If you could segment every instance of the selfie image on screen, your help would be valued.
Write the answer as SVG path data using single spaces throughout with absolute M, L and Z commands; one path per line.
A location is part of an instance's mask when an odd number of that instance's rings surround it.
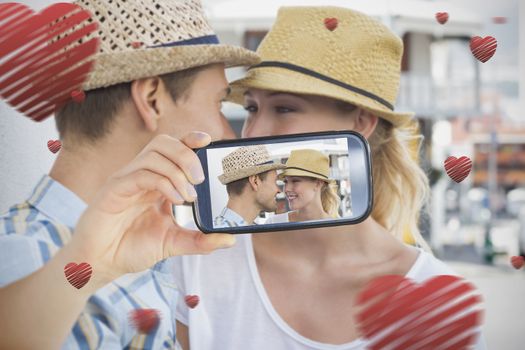
M 207 155 L 211 209 L 213 228 L 217 228 L 326 220 L 352 217 L 351 182 L 350 176 L 348 142 L 346 137 L 303 141 L 285 142 L 209 149 Z

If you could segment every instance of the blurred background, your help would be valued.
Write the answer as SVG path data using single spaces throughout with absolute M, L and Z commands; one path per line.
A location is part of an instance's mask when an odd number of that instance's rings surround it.
M 488 349 L 524 349 L 525 269 L 516 272 L 509 264 L 509 257 L 525 253 L 525 2 L 517 0 L 456 0 L 452 1 L 398 0 L 269 0 L 259 1 L 237 0 L 203 0 L 210 22 L 223 43 L 239 45 L 255 50 L 269 29 L 280 6 L 309 5 L 331 5 L 351 8 L 373 16 L 384 23 L 403 39 L 405 49 L 402 65 L 401 87 L 396 109 L 416 112 L 424 142 L 420 154 L 421 163 L 429 175 L 433 194 L 431 203 L 422 215 L 421 229 L 436 255 L 477 285 L 484 295 L 486 310 L 484 332 Z M 4 212 L 12 204 L 24 200 L 42 174 L 49 170 L 55 156 L 47 150 L 46 141 L 58 138 L 52 118 L 38 124 L 20 115 L 0 100 L 0 211 Z M 444 171 L 443 162 L 449 156 L 468 156 L 474 164 L 470 175 L 459 184 L 451 180 Z M 471 36 L 494 36 L 499 43 L 495 55 L 485 63 L 478 62 L 470 52 L 469 43 Z M 225 103 L 224 112 L 238 134 L 246 114 L 242 108 Z M 37 10 L 53 2 L 45 0 L 21 1 Z M 435 12 L 449 12 L 449 21 L 441 26 L 435 19 Z M 240 68 L 228 71 L 228 79 L 237 79 L 245 73 Z

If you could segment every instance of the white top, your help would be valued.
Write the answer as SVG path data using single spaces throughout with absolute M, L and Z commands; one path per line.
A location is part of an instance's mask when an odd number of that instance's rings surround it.
M 276 214 L 269 217 L 264 223 L 266 224 L 281 223 L 285 223 L 289 222 L 289 215 L 288 217 L 289 212 L 285 212 L 287 213 Z
M 363 338 L 344 344 L 336 345 L 317 342 L 300 335 L 282 319 L 272 305 L 260 278 L 257 268 L 252 244 L 251 235 L 237 235 L 237 244 L 229 249 L 215 251 L 209 255 L 199 255 L 176 257 L 174 262 L 175 276 L 181 295 L 193 294 L 200 296 L 200 303 L 195 309 L 189 309 L 181 297 L 175 313 L 177 319 L 189 327 L 190 350 L 222 349 L 229 350 L 245 349 L 252 350 L 350 350 L 365 349 L 366 342 Z M 450 268 L 430 254 L 421 250 L 416 261 L 406 276 L 418 282 L 425 280 L 432 276 L 446 274 L 455 274 Z M 485 349 L 482 340 L 474 349 L 479 350 Z

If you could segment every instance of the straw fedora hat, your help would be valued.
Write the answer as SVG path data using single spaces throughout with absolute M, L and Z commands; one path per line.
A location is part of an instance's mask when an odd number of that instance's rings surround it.
M 278 177 L 282 179 L 286 176 L 303 176 L 315 178 L 322 180 L 326 182 L 331 182 L 329 175 L 330 168 L 329 165 L 329 157 L 321 152 L 316 150 L 308 149 L 292 150 L 286 163 L 286 167 L 283 172 Z
M 259 60 L 256 54 L 243 48 L 220 44 L 216 36 L 204 16 L 200 0 L 78 0 L 73 2 L 89 11 L 98 25 L 98 30 L 85 38 L 80 43 L 96 36 L 100 39 L 99 51 L 95 58 L 95 66 L 83 86 L 86 91 L 148 77 L 160 75 L 214 63 L 224 63 L 227 67 L 256 64 Z
M 266 147 L 260 145 L 246 146 L 240 147 L 222 159 L 223 174 L 218 177 L 219 181 L 224 185 L 228 184 L 228 183 L 262 173 L 267 171 L 281 169 L 285 167 L 283 164 L 275 163 L 271 158 Z
M 400 113 L 393 111 L 398 92 L 400 79 L 400 69 L 403 47 L 401 39 L 378 21 L 362 13 L 349 9 L 334 7 L 282 7 L 279 11 L 275 23 L 257 50 L 262 62 L 250 68 L 245 78 L 236 81 L 231 84 L 232 90 L 229 100 L 243 105 L 243 95 L 247 88 L 253 88 L 302 94 L 319 95 L 347 102 L 377 115 L 397 126 L 409 121 L 414 113 Z

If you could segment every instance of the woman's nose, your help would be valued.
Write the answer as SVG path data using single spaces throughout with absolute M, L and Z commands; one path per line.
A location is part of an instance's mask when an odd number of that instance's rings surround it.
M 264 116 L 258 115 L 260 116 L 255 116 L 250 119 L 246 121 L 243 130 L 243 137 L 250 137 L 269 136 L 273 135 L 273 127 L 271 122 L 268 118 L 264 118 Z
M 221 137 L 222 140 L 236 139 L 237 137 L 229 122 L 223 114 L 221 113 L 222 134 Z

